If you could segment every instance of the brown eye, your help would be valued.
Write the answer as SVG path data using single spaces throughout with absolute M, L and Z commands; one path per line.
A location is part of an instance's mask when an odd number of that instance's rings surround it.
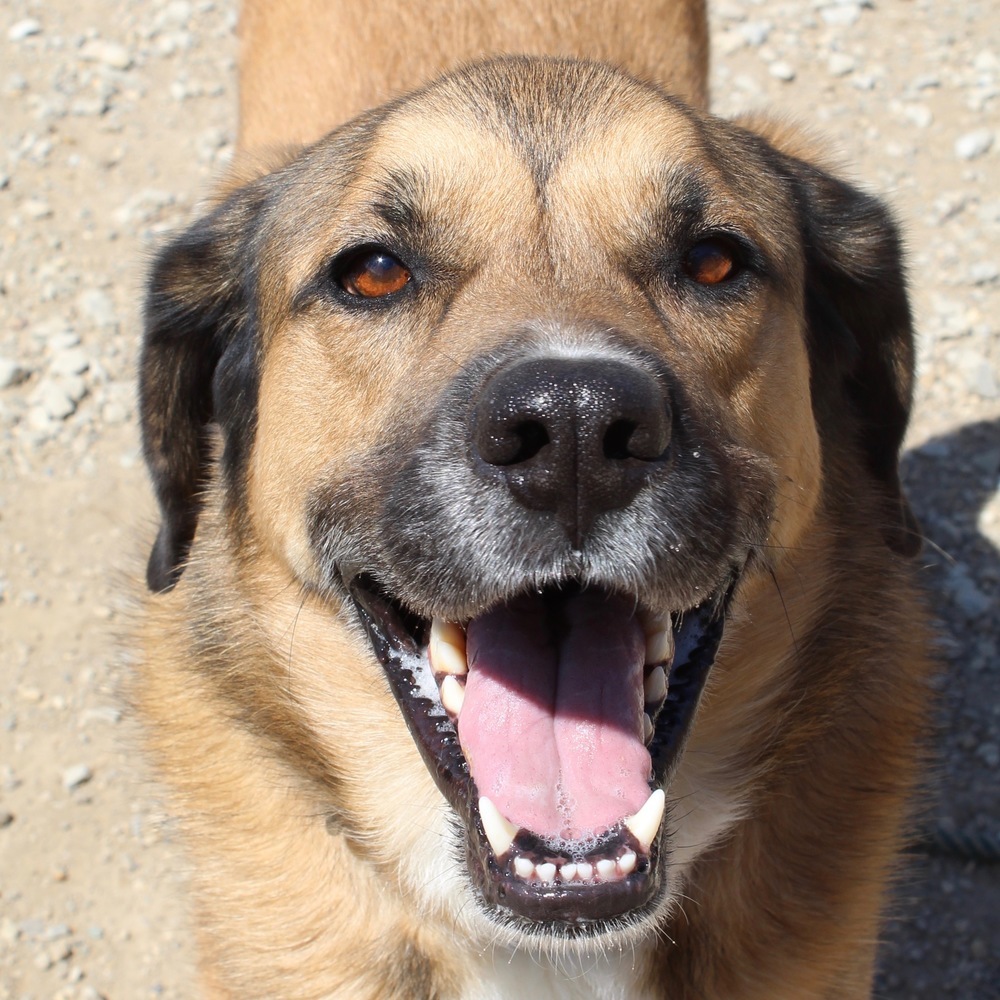
M 376 248 L 362 251 L 337 268 L 336 279 L 343 289 L 351 295 L 363 298 L 379 298 L 399 291 L 411 280 L 411 273 L 400 261 L 385 251 Z
M 689 278 L 701 285 L 716 285 L 736 276 L 740 268 L 739 253 L 734 244 L 722 238 L 709 238 L 700 241 L 691 248 L 684 260 L 684 269 Z

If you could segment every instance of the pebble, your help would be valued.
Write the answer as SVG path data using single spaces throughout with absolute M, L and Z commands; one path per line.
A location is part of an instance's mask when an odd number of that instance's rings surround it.
M 948 574 L 948 585 L 954 601 L 965 615 L 971 619 L 975 619 L 990 612 L 996 610 L 994 601 L 978 587 L 966 568 L 960 564 L 955 564 Z
M 0 389 L 6 389 L 18 385 L 28 378 L 32 369 L 18 361 L 0 356 Z
M 104 706 L 97 708 L 93 708 L 85 710 L 80 714 L 79 724 L 82 728 L 93 722 L 97 722 L 109 724 L 117 724 L 121 718 L 121 711 L 111 706 Z
M 85 764 L 78 764 L 63 770 L 62 781 L 64 788 L 68 791 L 72 791 L 93 779 L 93 772 L 89 766 Z
M 42 24 L 37 20 L 33 18 L 26 18 L 17 22 L 8 29 L 7 36 L 8 40 L 15 42 L 20 41 L 26 38 L 40 34 L 42 31 Z
M 768 71 L 772 77 L 784 82 L 790 82 L 795 79 L 796 73 L 795 69 L 787 62 L 779 60 L 770 64 Z
M 927 73 L 921 74 L 914 78 L 910 86 L 913 91 L 921 91 L 926 89 L 939 88 L 941 84 L 940 76 L 936 73 Z
M 820 16 L 827 25 L 838 27 L 849 27 L 856 23 L 861 15 L 861 5 L 853 3 L 839 3 L 834 5 L 825 7 L 820 11 Z
M 837 77 L 845 76 L 850 73 L 855 69 L 857 64 L 855 58 L 845 53 L 835 53 L 830 56 L 827 65 L 828 71 L 832 76 Z
M 176 203 L 176 196 L 171 192 L 159 189 L 148 188 L 140 191 L 113 213 L 113 218 L 116 223 L 122 226 L 139 223 L 148 223 L 157 218 L 163 211 Z
M 905 120 L 919 128 L 928 128 L 933 122 L 933 114 L 928 106 L 921 104 L 905 104 L 902 108 L 902 115 Z
M 95 288 L 85 290 L 78 295 L 76 302 L 77 308 L 82 315 L 97 327 L 111 327 L 116 325 L 118 321 L 116 309 L 109 295 L 100 289 Z
M 1000 279 L 1000 265 L 991 261 L 981 261 L 973 264 L 969 269 L 969 279 L 972 284 L 978 286 L 994 284 Z
M 955 143 L 954 148 L 955 155 L 961 160 L 970 161 L 978 158 L 989 152 L 993 145 L 995 136 L 990 129 L 979 129 L 962 135 Z
M 772 24 L 767 21 L 747 21 L 739 26 L 739 32 L 746 44 L 752 47 L 760 47 L 766 42 L 772 30 Z
M 30 219 L 38 221 L 51 218 L 53 214 L 53 210 L 49 202 L 42 199 L 30 198 L 21 203 L 20 208 Z
M 134 60 L 126 47 L 120 44 L 100 39 L 93 39 L 84 43 L 79 52 L 80 59 L 86 62 L 96 62 L 117 70 L 125 70 L 131 67 Z
M 90 361 L 84 350 L 79 347 L 68 347 L 55 355 L 49 365 L 49 371 L 52 375 L 63 376 L 70 376 L 79 375 L 87 371 L 90 366 Z
M 186 0 L 170 0 L 154 18 L 153 27 L 154 34 L 167 30 L 174 30 L 185 27 L 189 22 L 193 14 L 192 4 Z
M 74 413 L 78 404 L 86 394 L 86 385 L 80 376 L 57 376 L 55 377 L 46 377 L 38 386 L 32 395 L 32 400 L 50 420 L 64 420 Z
M 6 828 L 12 824 L 15 818 L 14 814 L 6 810 L 0 810 L 0 829 Z
M 976 752 L 978 757 L 982 759 L 990 768 L 997 769 L 1000 765 L 1000 745 L 993 743 L 982 743 Z

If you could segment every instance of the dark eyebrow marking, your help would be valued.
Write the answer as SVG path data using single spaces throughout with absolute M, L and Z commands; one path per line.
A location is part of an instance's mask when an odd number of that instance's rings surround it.
M 690 165 L 681 169 L 675 167 L 664 167 L 655 185 L 658 196 L 640 215 L 637 221 L 641 232 L 645 238 L 660 243 L 688 235 L 701 228 L 709 212 L 710 200 L 710 187 Z
M 420 205 L 426 185 L 423 176 L 412 170 L 400 169 L 388 173 L 372 203 L 372 211 L 406 242 L 416 243 L 427 225 L 426 216 Z

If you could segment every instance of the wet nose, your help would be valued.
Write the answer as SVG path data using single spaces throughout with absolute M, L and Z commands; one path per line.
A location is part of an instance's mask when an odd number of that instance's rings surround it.
M 627 506 L 652 475 L 661 468 L 671 441 L 671 409 L 665 390 L 651 373 L 624 361 L 594 358 L 538 358 L 518 362 L 495 373 L 484 386 L 471 418 L 472 446 L 482 463 L 481 472 L 502 480 L 514 498 L 527 509 L 553 512 L 576 548 L 580 546 L 600 514 Z

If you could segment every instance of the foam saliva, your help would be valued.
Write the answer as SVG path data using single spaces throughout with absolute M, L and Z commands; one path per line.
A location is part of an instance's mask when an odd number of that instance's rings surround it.
M 574 862 L 583 862 L 587 854 L 597 847 L 605 829 L 580 836 L 570 837 L 553 837 L 548 835 L 545 839 L 546 845 L 556 853 L 563 854 Z M 564 823 L 564 830 L 572 830 L 572 819 L 576 811 L 576 799 L 566 788 L 560 775 L 555 787 L 557 811 Z
M 426 652 L 417 654 L 405 653 L 401 655 L 401 663 L 411 673 L 414 683 L 412 694 L 416 697 L 426 699 L 430 704 L 429 715 L 436 718 L 440 717 L 447 720 L 447 714 L 441 702 L 439 689 Z

